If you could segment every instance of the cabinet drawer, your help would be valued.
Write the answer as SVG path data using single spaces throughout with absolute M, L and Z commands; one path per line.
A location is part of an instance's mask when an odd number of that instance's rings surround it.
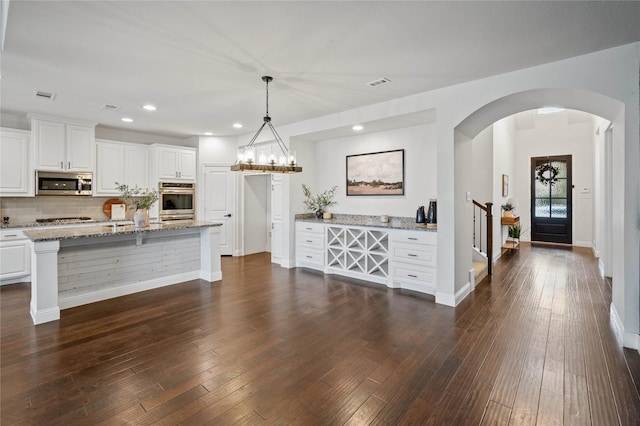
M 402 283 L 411 283 L 429 288 L 435 288 L 436 284 L 435 280 L 436 272 L 435 268 L 423 267 L 416 267 L 412 265 L 394 264 L 392 275 L 394 282 L 399 282 L 402 286 Z
M 320 270 L 324 270 L 324 252 L 321 250 L 312 249 L 303 247 L 298 247 L 296 257 L 298 266 L 305 266 Z
M 392 241 L 396 242 L 405 243 L 415 243 L 433 245 L 437 245 L 437 233 L 428 231 L 410 231 L 394 230 L 391 234 Z
M 419 264 L 423 266 L 436 267 L 436 246 L 402 244 L 398 245 L 393 248 L 393 257 L 394 261 L 409 262 Z
M 324 234 L 315 234 L 307 232 L 299 233 L 297 240 L 298 245 L 300 246 L 318 249 L 319 251 L 324 249 Z
M 28 240 L 28 239 L 21 230 L 9 229 L 11 230 L 4 230 L 0 231 L 0 241 L 26 240 Z
M 296 230 L 300 232 L 323 234 L 324 234 L 325 226 L 324 224 L 320 223 L 302 222 L 298 222 L 296 225 Z

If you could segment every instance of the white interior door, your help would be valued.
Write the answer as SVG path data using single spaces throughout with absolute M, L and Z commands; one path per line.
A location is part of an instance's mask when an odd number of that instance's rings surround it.
M 204 220 L 222 223 L 221 236 L 221 255 L 232 255 L 234 250 L 234 232 L 235 226 L 234 195 L 235 193 L 233 172 L 229 172 L 229 167 L 217 166 L 205 166 L 203 179 L 204 185 Z

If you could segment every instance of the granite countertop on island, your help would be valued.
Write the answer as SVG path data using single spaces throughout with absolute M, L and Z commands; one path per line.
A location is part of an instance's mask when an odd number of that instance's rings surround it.
M 142 228 L 136 228 L 133 224 L 119 225 L 115 221 L 113 225 L 109 224 L 100 224 L 93 226 L 85 226 L 58 228 L 24 230 L 24 234 L 34 242 L 43 241 L 64 240 L 82 238 L 100 237 L 116 235 L 137 234 L 151 232 L 185 229 L 222 226 L 223 223 L 203 221 L 182 221 L 180 222 L 175 222 L 152 224 L 148 227 Z
M 319 219 L 312 214 L 295 214 L 295 221 L 338 225 L 355 226 L 361 226 L 391 229 L 414 230 L 434 232 L 438 231 L 436 227 L 429 227 L 425 224 L 416 223 L 414 218 L 406 217 L 388 216 L 389 222 L 381 222 L 381 216 L 363 215 L 333 214 L 331 219 Z

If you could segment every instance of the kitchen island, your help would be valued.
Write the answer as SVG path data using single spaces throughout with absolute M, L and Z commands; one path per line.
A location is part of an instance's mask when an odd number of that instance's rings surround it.
M 35 325 L 60 319 L 60 310 L 111 298 L 196 279 L 202 279 L 212 282 L 222 279 L 220 259 L 220 223 L 196 221 L 185 221 L 162 224 L 154 224 L 145 228 L 136 228 L 132 225 L 103 225 L 49 229 L 25 230 L 24 234 L 32 241 L 31 274 L 31 296 L 30 312 Z

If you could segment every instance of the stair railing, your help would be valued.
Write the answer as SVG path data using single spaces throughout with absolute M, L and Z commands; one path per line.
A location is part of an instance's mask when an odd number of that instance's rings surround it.
M 492 275 L 493 239 L 493 231 L 492 202 L 488 202 L 484 205 L 473 199 L 473 247 L 479 250 L 479 251 L 487 256 L 487 271 L 488 275 Z M 483 234 L 485 241 L 485 246 L 483 246 Z

